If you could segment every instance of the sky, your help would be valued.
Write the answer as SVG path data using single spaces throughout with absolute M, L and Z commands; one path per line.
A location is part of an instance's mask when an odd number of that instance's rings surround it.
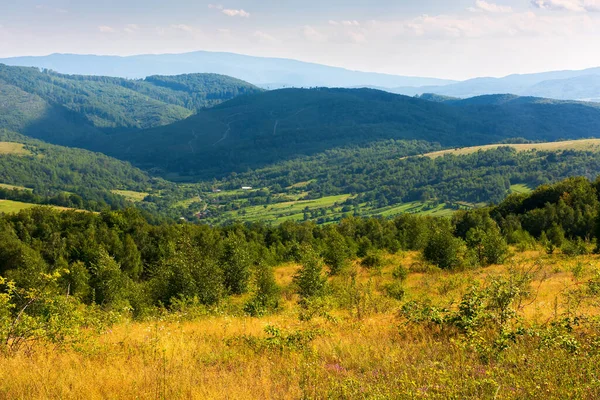
M 600 66 L 600 0 L 301 0 L 161 0 L 0 0 L 0 57 L 64 53 L 121 55 L 175 53 L 199 50 L 235 52 L 250 55 L 289 58 L 359 70 L 404 75 L 456 79 L 569 69 L 579 69 Z

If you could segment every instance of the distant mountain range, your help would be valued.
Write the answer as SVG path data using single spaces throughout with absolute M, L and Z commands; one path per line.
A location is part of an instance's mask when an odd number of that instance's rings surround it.
M 28 66 L 48 69 L 67 74 L 106 76 L 139 79 L 154 75 L 175 75 L 195 73 L 214 73 L 231 76 L 251 83 L 265 89 L 324 87 L 358 88 L 367 87 L 411 96 L 429 93 L 462 98 L 466 98 L 488 94 L 511 94 L 568 100 L 600 101 L 600 67 L 577 71 L 558 71 L 508 76 L 501 78 L 476 78 L 460 82 L 451 80 L 420 77 L 410 77 L 357 71 L 288 59 L 257 57 L 231 53 L 198 51 L 184 54 L 141 55 L 123 57 L 113 56 L 62 54 L 34 57 L 21 57 L 0 59 L 0 63 L 13 66 Z
M 600 67 L 577 71 L 560 71 L 520 75 L 512 75 L 502 78 L 478 78 L 447 85 L 428 86 L 420 87 L 401 87 L 384 89 L 395 93 L 407 95 L 417 95 L 425 93 L 434 93 L 439 95 L 466 98 L 488 94 L 513 94 L 521 96 L 531 96 L 567 100 L 600 101 Z
M 59 54 L 37 57 L 23 57 L 0 59 L 0 63 L 13 66 L 28 66 L 48 69 L 67 74 L 92 75 L 132 78 L 143 78 L 153 75 L 174 75 L 194 73 L 215 73 L 235 77 L 268 89 L 276 89 L 286 87 L 313 87 L 317 86 L 334 87 L 375 86 L 390 88 L 404 86 L 411 87 L 431 85 L 444 85 L 456 82 L 451 80 L 416 77 L 409 77 L 357 71 L 288 59 L 256 57 L 231 53 L 199 51 L 182 54 L 142 55 L 124 57 L 87 55 Z

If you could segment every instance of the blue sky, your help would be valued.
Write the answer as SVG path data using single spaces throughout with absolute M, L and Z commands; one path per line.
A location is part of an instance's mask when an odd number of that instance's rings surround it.
M 227 51 L 262 56 L 292 58 L 360 70 L 409 75 L 461 79 L 478 76 L 502 76 L 507 74 L 562 69 L 579 69 L 600 65 L 600 0 L 422 0 L 418 1 L 390 0 L 305 0 L 301 1 L 279 0 L 93 0 L 0 0 L 0 57 L 47 54 L 57 52 L 128 55 L 146 53 L 180 52 L 198 50 Z

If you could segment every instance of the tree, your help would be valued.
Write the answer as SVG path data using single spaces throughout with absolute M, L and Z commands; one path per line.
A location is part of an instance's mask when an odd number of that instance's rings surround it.
M 475 251 L 479 264 L 484 266 L 502 263 L 508 252 L 508 246 L 505 240 L 500 233 L 499 229 L 495 226 L 492 226 L 485 230 L 480 228 L 471 228 L 467 233 L 467 246 Z
M 274 279 L 272 268 L 264 264 L 259 264 L 256 269 L 255 274 L 255 278 L 256 292 L 250 301 L 245 305 L 244 310 L 252 316 L 261 316 L 279 308 L 279 302 L 280 290 Z
M 462 264 L 465 252 L 465 244 L 462 239 L 454 237 L 448 229 L 440 229 L 431 236 L 423 252 L 425 259 L 430 262 L 443 269 L 453 269 L 458 267 Z
M 250 269 L 252 262 L 252 258 L 246 240 L 237 233 L 233 233 L 225 241 L 223 256 L 221 256 L 224 282 L 225 287 L 229 293 L 237 295 L 247 292 L 248 282 L 251 274 Z
M 346 267 L 349 259 L 352 255 L 352 252 L 343 236 L 336 229 L 332 229 L 327 232 L 327 238 L 325 242 L 325 250 L 323 255 L 325 263 L 329 266 L 331 275 L 336 275 Z
M 298 286 L 298 294 L 304 299 L 323 295 L 326 287 L 326 279 L 323 275 L 323 259 L 317 254 L 313 248 L 309 246 L 305 246 L 302 250 L 301 259 L 302 266 L 294 276 L 293 281 Z

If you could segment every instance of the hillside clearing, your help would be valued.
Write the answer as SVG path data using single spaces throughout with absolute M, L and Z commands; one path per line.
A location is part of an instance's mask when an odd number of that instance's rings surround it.
M 140 192 L 125 190 L 111 190 L 112 193 L 115 194 L 125 197 L 128 200 L 134 202 L 140 202 L 144 200 L 149 194 L 149 193 L 144 192 Z
M 28 150 L 26 149 L 24 144 L 20 143 L 10 142 L 0 142 L 0 155 L 19 155 L 23 156 L 33 154 Z
M 0 183 L 0 188 L 5 189 L 12 190 L 16 189 L 17 190 L 29 191 L 33 191 L 33 189 L 27 188 L 23 186 L 21 186 L 6 184 Z
M 510 147 L 519 152 L 530 151 L 534 150 L 545 151 L 573 150 L 582 151 L 591 151 L 596 152 L 600 151 L 600 139 L 585 139 L 581 140 L 577 140 L 539 143 L 521 144 L 497 144 L 459 148 L 444 150 L 423 154 L 421 157 L 428 157 L 434 159 L 448 154 L 453 155 L 465 155 L 474 153 L 480 151 L 484 151 L 496 149 L 502 147 Z
M 0 200 L 0 213 L 6 213 L 6 214 L 19 212 L 19 211 L 35 207 L 49 207 L 59 211 L 76 210 L 68 207 L 52 206 L 42 205 L 9 200 Z

